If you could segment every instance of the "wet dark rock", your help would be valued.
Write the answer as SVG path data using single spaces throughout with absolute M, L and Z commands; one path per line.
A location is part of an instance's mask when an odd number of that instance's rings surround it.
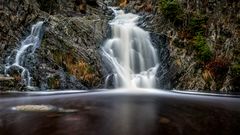
M 8 77 L 1 74 L 0 75 L 0 90 L 3 91 L 18 90 L 22 90 L 24 87 L 24 85 L 21 85 L 21 81 L 16 77 Z
M 13 59 L 6 60 L 8 56 L 15 55 L 14 50 L 20 46 L 20 41 L 29 34 L 31 25 L 40 20 L 46 20 L 45 34 L 40 48 L 38 48 L 35 54 L 27 57 L 24 64 L 29 70 L 33 77 L 33 85 L 43 89 L 66 88 L 97 88 L 102 87 L 108 71 L 108 66 L 104 67 L 103 61 L 98 52 L 100 46 L 106 37 L 110 35 L 109 27 L 107 24 L 108 20 L 113 18 L 113 12 L 106 6 L 119 6 L 128 12 L 136 13 L 141 16 L 140 21 L 138 25 L 151 33 L 152 40 L 154 47 L 158 49 L 160 61 L 163 66 L 159 67 L 157 76 L 161 79 L 157 80 L 160 88 L 171 89 L 171 88 L 184 90 L 189 89 L 202 90 L 207 89 L 211 90 L 232 91 L 239 89 L 239 75 L 235 74 L 234 67 L 238 66 L 240 61 L 239 56 L 239 2 L 226 0 L 212 0 L 207 2 L 201 1 L 179 1 L 180 7 L 182 7 L 186 15 L 181 16 L 184 21 L 180 20 L 173 22 L 165 16 L 159 7 L 159 0 L 130 0 L 122 6 L 119 0 L 86 0 L 86 14 L 74 10 L 75 5 L 74 1 L 60 0 L 62 1 L 50 0 L 4 0 L 2 8 L 4 12 L 0 12 L 0 27 L 1 31 L 0 42 L 0 73 L 4 75 L 4 68 L 7 60 L 13 62 Z M 206 40 L 208 45 L 214 56 L 209 62 L 204 62 L 198 61 L 196 56 L 197 52 L 193 49 L 194 33 L 194 28 L 200 28 L 190 25 L 189 21 L 200 20 L 205 20 L 202 18 L 207 18 L 206 24 L 197 25 L 203 27 L 204 31 L 203 35 Z M 214 63 L 216 59 L 223 59 L 229 62 L 228 66 L 223 67 L 224 73 L 214 73 L 220 69 L 208 69 L 209 63 Z M 78 72 L 79 63 L 81 67 L 89 67 L 83 72 Z M 71 84 L 76 82 L 76 87 Z M 161 35 L 165 35 L 164 40 Z M 221 64 L 226 66 L 226 63 Z M 221 76 L 221 81 L 218 81 Z M 201 13 L 204 15 L 197 15 Z
M 97 0 L 86 0 L 86 3 L 91 6 L 99 6 L 97 2 Z
M 21 40 L 29 34 L 32 25 L 38 21 L 45 21 L 44 34 L 40 47 L 36 50 L 34 54 L 26 56 L 23 64 L 22 65 L 28 69 L 32 77 L 32 85 L 43 90 L 48 89 L 88 89 L 101 87 L 103 83 L 101 61 L 98 51 L 100 46 L 106 37 L 108 17 L 105 14 L 101 7 L 96 5 L 104 5 L 102 1 L 96 1 L 92 0 L 87 2 L 88 7 L 86 11 L 86 15 L 74 10 L 74 1 L 65 1 L 67 0 L 57 1 L 52 0 L 48 1 L 31 0 L 29 1 L 26 0 L 14 1 L 5 0 L 3 4 L 3 12 L 1 12 L 1 20 L 0 24 L 1 30 L 1 35 L 0 60 L 0 73 L 4 74 L 4 65 L 8 62 L 13 63 L 16 52 L 15 50 L 19 48 Z M 11 72 L 18 72 L 19 69 L 10 69 L 8 74 L 14 76 Z M 8 59 L 6 59 L 10 55 L 14 56 Z

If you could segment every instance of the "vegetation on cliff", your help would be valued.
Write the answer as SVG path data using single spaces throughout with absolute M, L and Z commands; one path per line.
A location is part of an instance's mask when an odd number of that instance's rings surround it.
M 205 38 L 206 37 L 204 37 L 200 34 L 198 35 L 195 37 L 194 38 L 194 42 L 193 44 L 194 46 L 195 51 L 196 49 L 197 55 L 196 57 L 198 58 L 198 60 L 205 62 L 209 61 L 210 60 L 211 60 L 213 54 L 212 53 L 210 48 L 207 44 L 207 42 Z
M 164 0 L 157 0 L 159 13 L 170 23 L 161 24 L 169 27 L 165 30 L 159 29 L 164 32 L 169 33 L 169 41 L 172 46 L 170 51 L 173 62 L 181 56 L 186 56 L 182 58 L 178 64 L 181 68 L 177 72 L 178 76 L 173 79 L 178 80 L 173 87 L 180 89 L 196 89 L 203 90 L 205 89 L 226 91 L 239 89 L 239 83 L 237 84 L 239 76 L 235 73 L 238 72 L 239 54 L 237 50 L 239 50 L 239 38 L 240 24 L 238 23 L 239 17 L 239 10 L 240 3 L 235 1 L 222 0 L 220 1 L 213 0 L 209 1 Z M 207 73 L 209 77 L 206 77 L 206 69 L 210 72 Z M 185 82 L 189 82 L 189 84 L 183 84 Z M 209 78 L 213 79 L 209 82 Z M 191 81 L 192 85 L 189 85 Z M 183 81 L 182 83 L 179 80 Z
M 3 2 L 3 12 L 0 12 L 1 18 L 0 26 L 1 32 L 0 43 L 0 64 L 1 84 L 6 77 L 6 81 L 14 80 L 8 85 L 12 87 L 16 82 L 20 90 L 23 86 L 19 85 L 19 73 L 15 70 L 11 79 L 3 75 L 7 57 L 14 54 L 13 50 L 18 48 L 22 38 L 28 35 L 31 25 L 40 20 L 46 20 L 45 26 L 46 30 L 41 47 L 33 54 L 37 61 L 28 62 L 28 66 L 33 76 L 33 84 L 43 89 L 94 88 L 100 88 L 104 80 L 104 70 L 101 66 L 102 62 L 97 50 L 106 37 L 108 28 L 107 23 L 110 17 L 106 14 L 111 14 L 105 6 L 107 2 L 110 5 L 119 6 L 128 12 L 141 14 L 139 25 L 150 32 L 152 37 L 152 41 L 159 50 L 159 56 L 164 64 L 164 71 L 168 71 L 158 83 L 163 82 L 168 85 L 167 89 L 179 89 L 186 90 L 190 89 L 199 90 L 235 91 L 240 89 L 240 38 L 240 2 L 229 0 L 196 0 L 194 1 L 184 0 L 112 0 L 114 1 L 90 0 L 76 5 L 76 1 L 34 0 L 7 0 Z M 163 45 L 158 41 L 164 41 L 165 37 L 169 41 Z M 162 74 L 162 69 L 159 69 L 159 74 Z M 84 6 L 84 12 L 77 10 L 81 10 Z
M 11 55 L 15 55 L 15 50 L 20 47 L 22 39 L 28 35 L 32 25 L 39 21 L 45 21 L 44 26 L 44 34 L 41 45 L 32 56 L 32 58 L 26 58 L 26 62 L 22 63 L 30 71 L 32 78 L 32 86 L 37 87 L 33 89 L 40 89 L 44 90 L 49 89 L 88 89 L 101 87 L 104 81 L 102 76 L 101 59 L 98 53 L 99 47 L 103 41 L 106 35 L 105 29 L 107 29 L 107 16 L 105 16 L 102 8 L 97 5 L 96 1 L 80 1 L 80 5 L 78 5 L 74 1 L 38 0 L 7 0 L 3 2 L 3 12 L 1 12 L 1 20 L 0 25 L 2 30 L 1 33 L 1 41 L 0 53 L 1 51 L 0 60 L 0 76 L 2 76 L 0 80 L 0 88 L 4 90 L 26 90 L 25 84 L 22 83 L 19 70 L 14 68 L 10 71 L 12 78 L 7 77 L 4 71 L 5 65 L 8 61 L 7 57 Z M 84 13 L 80 12 L 79 10 L 75 10 L 76 5 L 79 9 L 84 5 L 86 7 Z
M 176 0 L 161 0 L 159 3 L 160 8 L 159 8 L 162 12 L 162 14 L 172 22 L 175 24 L 177 23 L 181 23 L 179 22 L 182 21 L 184 16 L 184 12 L 182 8 L 180 6 L 179 2 Z

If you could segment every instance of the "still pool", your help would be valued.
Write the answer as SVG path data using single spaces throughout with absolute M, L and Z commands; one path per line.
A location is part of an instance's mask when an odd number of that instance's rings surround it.
M 0 94 L 0 135 L 209 135 L 228 135 L 240 133 L 240 98 L 236 96 L 225 96 L 214 94 L 213 95 L 193 93 L 184 93 L 155 90 L 140 91 L 118 90 L 103 90 L 91 92 L 84 91 L 46 92 L 40 93 L 36 92 L 24 93 L 10 93 Z

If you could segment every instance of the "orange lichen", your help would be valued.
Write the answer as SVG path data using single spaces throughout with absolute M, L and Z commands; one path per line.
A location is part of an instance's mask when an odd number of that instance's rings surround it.
M 151 12 L 153 8 L 152 3 L 152 1 L 150 0 L 148 0 L 142 3 L 142 4 L 137 6 L 136 9 L 139 10 L 143 10 L 147 12 Z
M 121 0 L 119 1 L 119 5 L 122 9 L 123 8 L 128 4 L 128 0 Z
M 94 71 L 90 64 L 89 64 L 82 59 L 76 60 L 70 55 L 68 55 L 68 56 L 65 61 L 66 61 L 66 67 L 69 73 L 73 75 L 78 79 L 87 83 L 88 84 L 95 84 L 97 82 L 98 78 L 98 74 L 95 72 Z
M 54 52 L 54 59 L 57 63 L 66 68 L 67 72 L 72 75 L 76 77 L 79 80 L 84 83 L 88 86 L 91 86 L 99 82 L 99 73 L 94 71 L 93 67 L 83 59 L 77 58 L 72 54 L 72 49 L 71 51 L 67 53 L 65 52 Z
M 204 80 L 208 82 L 208 81 L 213 80 L 212 73 L 207 69 L 206 69 L 202 72 L 202 76 Z

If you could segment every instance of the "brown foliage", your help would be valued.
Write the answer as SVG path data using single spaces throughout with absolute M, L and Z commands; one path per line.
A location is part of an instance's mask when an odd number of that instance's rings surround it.
M 119 5 L 122 9 L 123 8 L 128 4 L 128 0 L 119 0 Z
M 217 89 L 220 89 L 222 86 L 227 75 L 230 65 L 229 60 L 226 58 L 224 58 L 218 57 L 214 59 L 207 64 L 204 70 L 203 75 L 204 79 L 207 81 L 212 80 L 212 79 L 216 82 L 217 86 Z
M 82 13 L 86 13 L 87 5 L 86 7 L 86 2 L 83 0 L 75 0 L 74 10 L 77 11 L 79 9 L 80 12 Z
M 74 76 L 83 83 L 85 84 L 83 85 L 89 86 L 89 87 L 94 85 L 99 82 L 100 78 L 100 73 L 96 72 L 92 66 L 83 59 L 80 59 L 72 53 L 75 51 L 71 50 L 68 52 L 56 51 L 52 53 L 54 54 L 53 58 L 56 62 L 57 63 L 66 69 L 68 73 Z
M 95 84 L 99 79 L 98 80 L 98 75 L 88 63 L 81 59 L 77 60 L 76 60 L 70 55 L 68 55 L 68 58 L 67 56 L 65 61 L 66 63 L 66 67 L 69 73 L 75 76 L 77 79 L 82 81 L 88 84 L 89 85 Z
M 222 76 L 222 75 L 227 73 L 229 68 L 229 66 L 230 64 L 228 59 L 226 58 L 215 58 L 215 59 L 208 63 L 206 67 L 211 73 L 212 75 L 218 78 L 218 77 Z

